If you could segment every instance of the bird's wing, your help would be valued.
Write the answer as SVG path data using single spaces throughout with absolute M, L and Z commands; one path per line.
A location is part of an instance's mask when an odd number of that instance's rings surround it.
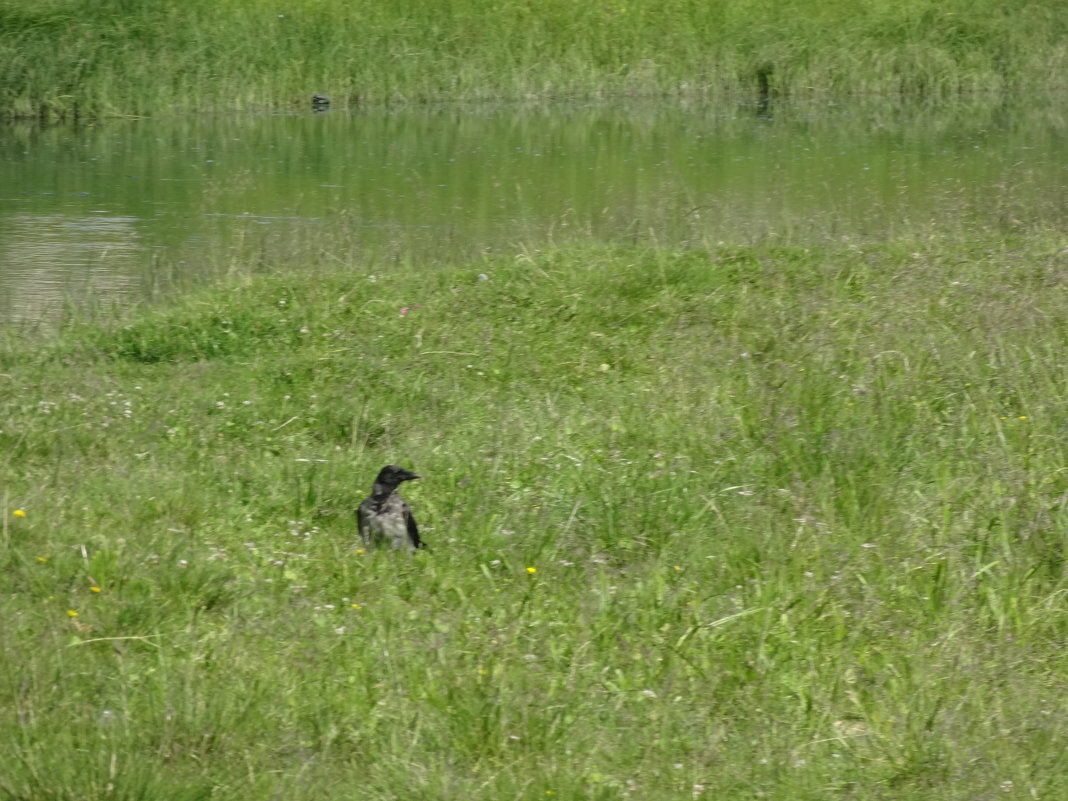
M 413 546 L 417 549 L 426 547 L 420 537 L 417 525 L 414 517 L 409 506 L 406 502 L 403 507 L 403 511 L 408 535 Z
M 370 535 L 368 518 L 371 512 L 369 504 L 366 500 L 355 510 L 359 535 L 365 545 L 369 544 L 370 540 Z

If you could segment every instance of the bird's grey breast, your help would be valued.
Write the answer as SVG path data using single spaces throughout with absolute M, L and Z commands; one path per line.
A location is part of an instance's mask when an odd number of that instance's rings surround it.
M 404 549 L 413 547 L 408 534 L 405 503 L 397 494 L 392 494 L 380 502 L 370 501 L 361 505 L 360 511 L 372 544 L 388 545 L 391 549 Z

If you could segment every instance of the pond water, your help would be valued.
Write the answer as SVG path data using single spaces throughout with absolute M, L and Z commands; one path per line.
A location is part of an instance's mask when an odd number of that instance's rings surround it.
M 1055 104 L 1015 102 L 918 107 L 840 106 L 763 108 L 630 105 L 536 109 L 506 107 L 284 116 L 217 116 L 107 121 L 85 127 L 0 127 L 0 323 L 48 320 L 69 303 L 125 304 L 233 270 L 327 258 L 371 272 L 399 259 L 427 262 L 541 247 L 573 240 L 645 242 L 685 247 L 770 241 L 796 244 L 846 238 L 874 239 L 928 230 L 1061 223 L 1068 219 L 1068 123 Z

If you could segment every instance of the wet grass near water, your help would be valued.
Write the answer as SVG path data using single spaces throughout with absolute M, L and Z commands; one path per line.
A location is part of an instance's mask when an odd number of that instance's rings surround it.
M 914 0 L 909 3 L 788 1 L 600 0 L 587 3 L 461 0 L 444 5 L 438 2 L 374 3 L 333 0 L 296 0 L 275 6 L 246 2 L 129 3 L 124 0 L 4 0 L 0 5 L 0 117 L 80 118 L 115 115 L 162 115 L 211 110 L 309 109 L 313 92 L 327 93 L 337 108 L 463 101 L 502 101 L 651 96 L 711 98 L 855 97 L 874 94 L 911 100 L 942 99 L 985 92 L 1032 92 L 1063 88 L 1068 68 L 1067 19 L 1059 2 L 997 2 L 993 0 Z
M 118 320 L 69 324 L 43 349 L 8 335 L 0 352 L 1 611 L 5 648 L 0 663 L 0 799 L 676 798 L 891 799 L 1061 798 L 1065 791 L 1068 478 L 1065 473 L 1068 256 L 1063 235 L 1021 232 L 1008 236 L 683 251 L 579 246 L 464 263 L 429 273 L 412 264 L 378 271 L 311 265 L 299 273 L 242 278 Z M 425 477 L 404 487 L 432 550 L 408 560 L 359 550 L 352 513 L 380 466 L 399 462 Z

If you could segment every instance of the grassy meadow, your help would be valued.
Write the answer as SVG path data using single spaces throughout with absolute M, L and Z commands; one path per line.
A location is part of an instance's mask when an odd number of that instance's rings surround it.
M 118 320 L 70 322 L 42 348 L 9 332 L 0 349 L 0 487 L 3 493 L 0 691 L 0 799 L 692 799 L 1059 799 L 1068 794 L 1066 610 L 1068 241 L 1058 232 L 1020 230 L 971 236 L 696 250 L 578 246 L 464 263 L 429 272 L 409 263 L 370 271 L 312 263 L 299 273 L 247 275 Z M 425 477 L 404 487 L 432 550 L 410 559 L 359 550 L 352 511 L 386 462 L 409 466 Z
M 274 4 L 204 0 L 0 0 L 0 117 L 70 118 L 115 115 L 157 115 L 209 110 L 307 109 L 313 92 L 329 93 L 338 107 L 476 100 L 530 100 L 677 95 L 696 98 L 845 97 L 878 94 L 890 97 L 947 99 L 965 94 L 1063 89 L 1068 71 L 1068 16 L 1057 0 L 864 0 L 588 0 L 493 0 L 410 0 L 387 3 L 341 0 L 295 0 Z

